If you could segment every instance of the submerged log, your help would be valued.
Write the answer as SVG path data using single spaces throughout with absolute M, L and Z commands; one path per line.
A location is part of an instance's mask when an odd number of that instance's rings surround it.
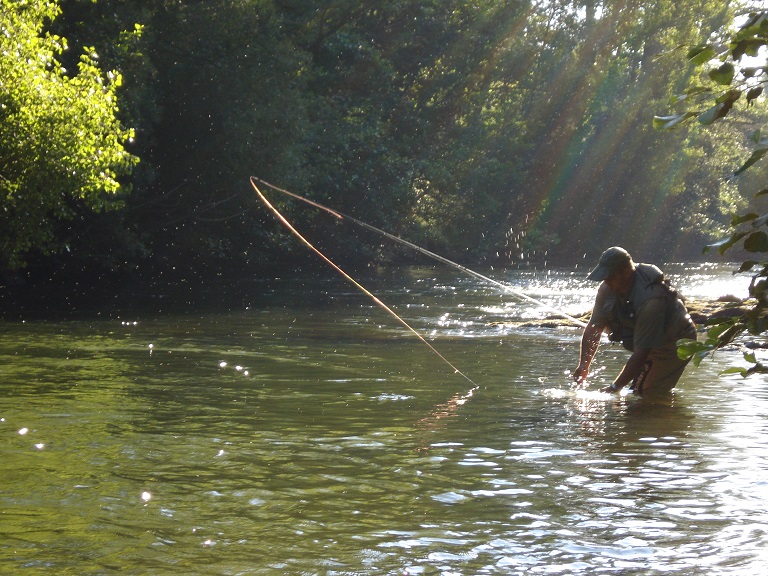
M 743 314 L 752 307 L 753 302 L 740 299 L 734 296 L 725 296 L 713 301 L 704 301 L 700 300 L 690 301 L 686 301 L 686 306 L 692 318 L 697 325 L 703 325 L 714 319 L 738 317 Z

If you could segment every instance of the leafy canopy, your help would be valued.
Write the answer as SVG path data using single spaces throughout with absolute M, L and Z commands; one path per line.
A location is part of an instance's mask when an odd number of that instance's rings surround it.
M 699 45 L 689 49 L 687 57 L 691 64 L 705 70 L 702 76 L 682 94 L 675 101 L 685 109 L 671 115 L 654 117 L 654 126 L 659 129 L 672 129 L 695 118 L 701 125 L 708 126 L 736 111 L 735 104 L 740 101 L 749 107 L 759 103 L 764 104 L 764 87 L 768 80 L 768 63 L 753 66 L 751 60 L 763 57 L 768 43 L 768 12 L 757 12 L 749 15 L 743 25 L 721 43 Z M 768 214 L 750 213 L 742 215 L 734 215 L 731 222 L 733 233 L 725 239 L 705 247 L 705 251 L 716 249 L 721 255 L 736 245 L 757 256 L 742 263 L 737 272 L 754 272 L 748 291 L 754 303 L 747 312 L 736 318 L 714 321 L 704 342 L 684 340 L 679 343 L 678 353 L 682 358 L 693 357 L 696 366 L 708 355 L 729 344 L 742 334 L 760 335 L 768 330 L 768 265 L 763 254 L 768 253 Z M 753 147 L 752 155 L 730 176 L 735 178 L 759 162 L 768 151 L 768 139 L 759 128 L 749 134 Z M 768 372 L 768 367 L 758 361 L 754 353 L 746 352 L 743 357 L 751 365 L 747 368 L 733 367 L 724 372 L 745 375 Z M 755 198 L 768 195 L 768 188 L 755 193 Z
M 34 250 L 49 254 L 63 248 L 66 240 L 57 237 L 57 225 L 87 211 L 97 211 L 116 207 L 115 195 L 121 188 L 119 177 L 128 173 L 137 160 L 125 150 L 124 143 L 132 137 L 132 131 L 123 128 L 117 118 L 118 107 L 115 93 L 121 82 L 120 75 L 113 72 L 103 77 L 97 65 L 98 56 L 93 49 L 86 49 L 80 58 L 77 74 L 70 74 L 57 59 L 67 47 L 66 39 L 43 32 L 46 23 L 52 21 L 60 12 L 57 2 L 46 0 L 0 0 L 0 265 L 12 269 L 24 266 L 26 254 Z

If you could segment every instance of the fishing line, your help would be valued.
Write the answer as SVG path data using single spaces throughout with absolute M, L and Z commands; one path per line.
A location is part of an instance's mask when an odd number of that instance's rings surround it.
M 371 225 L 367 223 L 284 189 L 276 186 L 256 177 L 251 176 L 250 180 L 253 187 L 261 195 L 257 187 L 256 182 L 324 211 L 341 220 L 347 220 L 362 227 L 415 250 L 431 258 L 456 269 L 468 275 L 500 288 L 522 300 L 535 304 L 544 309 L 548 310 L 582 328 L 587 327 L 586 323 L 544 302 L 529 296 L 507 284 L 493 279 L 406 240 Z
M 382 301 L 353 278 L 326 256 L 295 229 L 291 223 L 270 203 L 256 185 L 255 180 L 261 181 L 252 177 L 251 183 L 259 198 L 287 229 L 293 233 L 302 243 L 315 253 L 360 290 L 374 301 L 380 307 L 392 316 L 429 348 L 435 354 L 446 364 L 453 369 L 454 373 L 458 374 L 472 384 L 473 388 L 477 388 L 477 384 L 448 360 L 436 349 L 419 333 Z M 336 214 L 329 209 L 325 209 L 332 213 Z

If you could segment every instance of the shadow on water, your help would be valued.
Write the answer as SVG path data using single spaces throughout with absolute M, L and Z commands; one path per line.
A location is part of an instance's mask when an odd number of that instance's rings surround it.
M 327 304 L 345 285 L 342 279 L 324 273 L 315 275 L 303 275 L 297 278 L 270 277 L 205 279 L 185 278 L 172 282 L 142 278 L 100 282 L 65 287 L 55 284 L 37 284 L 33 286 L 0 286 L 0 317 L 9 321 L 18 319 L 55 321 L 60 320 L 111 318 L 143 318 L 170 315 L 217 313 L 286 306 L 311 308 Z

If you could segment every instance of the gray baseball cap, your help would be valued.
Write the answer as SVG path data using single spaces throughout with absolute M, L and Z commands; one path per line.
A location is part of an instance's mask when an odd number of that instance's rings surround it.
M 632 259 L 629 253 L 621 247 L 615 246 L 604 251 L 600 258 L 597 266 L 591 271 L 587 277 L 588 280 L 599 281 L 603 281 L 615 272 L 619 271 L 629 263 Z

